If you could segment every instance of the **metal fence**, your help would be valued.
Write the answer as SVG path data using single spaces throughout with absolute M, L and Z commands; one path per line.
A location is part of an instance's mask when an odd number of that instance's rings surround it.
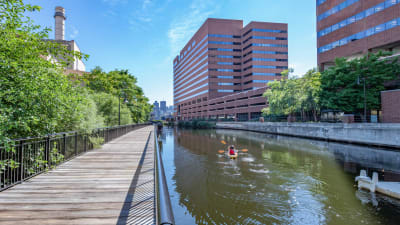
M 134 124 L 129 125 L 101 128 L 95 129 L 90 133 L 68 132 L 52 134 L 41 137 L 32 137 L 13 140 L 8 151 L 4 146 L 0 146 L 0 192 L 12 186 L 48 170 L 53 168 L 61 163 L 85 152 L 93 149 L 102 143 L 106 143 L 131 131 L 147 125 L 148 124 Z
M 170 199 L 168 188 L 165 175 L 164 168 L 160 151 L 157 132 L 158 130 L 156 125 L 154 131 L 155 147 L 155 157 L 156 185 L 156 224 L 165 225 L 171 225 L 175 224 L 173 212 L 171 204 Z

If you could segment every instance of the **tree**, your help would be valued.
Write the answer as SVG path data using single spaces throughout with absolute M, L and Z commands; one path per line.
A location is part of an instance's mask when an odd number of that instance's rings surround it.
M 0 140 L 3 144 L 9 139 L 28 136 L 35 136 L 78 128 L 82 120 L 89 117 L 86 110 L 78 110 L 90 104 L 89 100 L 82 93 L 79 87 L 72 86 L 68 79 L 63 73 L 63 69 L 74 57 L 83 58 L 82 54 L 75 52 L 68 51 L 66 47 L 54 42 L 47 41 L 49 29 L 43 29 L 39 26 L 34 25 L 30 19 L 24 16 L 25 11 L 39 11 L 41 7 L 26 4 L 18 0 L 0 0 L 0 7 L 0 123 Z M 55 64 L 45 59 L 49 55 L 64 59 Z
M 101 114 L 104 119 L 105 125 L 108 126 L 113 126 L 118 125 L 119 120 L 118 122 L 119 106 L 118 97 L 102 92 L 98 92 L 100 93 L 95 93 L 92 95 L 92 99 L 93 99 L 98 108 L 98 112 Z M 132 120 L 131 113 L 129 109 L 126 104 L 121 104 L 121 108 L 120 112 L 121 118 L 121 125 L 131 124 Z
M 281 81 L 275 81 L 268 84 L 269 87 L 264 94 L 268 101 L 268 107 L 263 110 L 264 114 L 271 115 L 289 115 L 293 116 L 296 114 L 300 114 L 303 119 L 307 119 L 309 113 L 311 113 L 315 121 L 316 121 L 320 109 L 319 102 L 320 84 L 321 86 L 320 78 L 321 74 L 314 69 L 309 71 L 301 78 L 288 78 L 289 71 L 282 72 L 283 78 Z
M 397 59 L 389 60 L 379 60 L 383 56 L 391 55 L 388 53 L 380 52 L 376 54 L 370 54 L 364 57 L 351 60 L 347 60 L 344 58 L 337 58 L 335 61 L 335 65 L 322 73 L 321 82 L 321 108 L 339 110 L 349 113 L 353 113 L 362 112 L 364 107 L 364 92 L 363 83 L 365 78 L 366 90 L 366 103 L 367 109 L 374 109 L 378 110 L 381 108 L 380 97 L 380 92 L 385 90 L 384 83 L 396 78 L 400 72 L 400 66 L 397 61 Z
M 77 79 L 82 79 L 86 86 L 95 92 L 100 93 L 105 93 L 110 94 L 119 98 L 123 101 L 126 100 L 126 105 L 131 113 L 131 117 L 134 122 L 143 122 L 148 120 L 149 118 L 152 107 L 148 102 L 148 98 L 145 97 L 143 91 L 137 84 L 137 79 L 131 74 L 126 70 L 114 70 L 107 73 L 103 71 L 100 67 L 97 67 L 89 73 L 80 78 L 78 76 Z

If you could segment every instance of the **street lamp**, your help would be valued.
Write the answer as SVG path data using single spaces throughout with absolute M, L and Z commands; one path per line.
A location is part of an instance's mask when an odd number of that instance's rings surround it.
M 363 122 L 367 122 L 366 118 L 367 116 L 366 98 L 366 79 L 365 77 L 361 78 L 363 79 L 363 90 L 364 94 L 363 92 L 364 98 L 364 115 Z M 359 86 L 360 82 L 360 76 L 358 76 L 357 83 Z
M 118 97 L 119 101 L 119 105 L 118 120 L 118 124 L 120 127 L 121 123 L 121 112 L 120 114 L 121 106 L 121 101 L 120 101 L 122 96 L 120 96 Z M 124 102 L 125 104 L 129 102 L 128 101 L 125 97 L 124 99 Z

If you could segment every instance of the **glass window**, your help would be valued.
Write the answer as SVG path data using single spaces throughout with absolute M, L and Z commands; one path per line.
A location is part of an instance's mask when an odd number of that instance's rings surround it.
M 395 0 L 386 0 L 385 3 L 385 8 L 391 7 L 392 6 L 396 4 L 398 2 Z
M 344 20 L 340 22 L 340 28 L 341 28 L 347 25 L 347 20 Z
M 389 29 L 393 28 L 397 26 L 397 20 L 394 20 L 387 22 L 385 25 L 386 30 Z
M 336 24 L 332 26 L 332 32 L 338 29 L 339 29 L 339 24 Z
M 375 13 L 382 11 L 384 8 L 384 3 L 382 3 L 375 6 Z
M 363 31 L 364 32 L 360 32 L 356 34 L 356 39 L 361 39 L 365 37 L 365 32 Z
M 338 10 L 342 10 L 347 7 L 347 1 L 344 2 L 338 5 Z
M 348 43 L 348 39 L 346 38 L 344 38 L 340 40 L 340 46 L 346 45 Z
M 385 30 L 385 24 L 382 24 L 375 27 L 375 33 L 377 33 L 381 32 Z
M 362 20 L 364 18 L 365 12 L 364 11 L 360 13 L 359 13 L 354 17 L 356 17 L 356 21 Z
M 338 42 L 340 41 L 335 41 L 337 42 L 332 43 L 332 48 L 338 47 L 340 43 Z
M 365 34 L 366 36 L 367 37 L 373 35 L 375 32 L 375 28 L 369 28 L 371 29 L 367 29 Z
M 366 10 L 365 13 L 365 17 L 367 17 L 373 14 L 374 14 L 374 9 L 375 11 L 374 7 L 371 8 Z
M 355 16 L 353 16 L 347 19 L 347 23 L 348 25 L 354 23 L 356 20 Z

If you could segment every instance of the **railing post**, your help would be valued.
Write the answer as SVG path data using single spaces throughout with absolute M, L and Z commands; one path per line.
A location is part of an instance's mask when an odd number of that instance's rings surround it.
M 66 152 L 66 134 L 63 134 L 63 151 L 64 159 L 67 159 L 65 158 Z
M 46 137 L 45 152 L 46 157 L 45 155 L 45 157 L 47 161 L 48 166 L 50 169 L 51 165 L 50 153 L 51 149 L 50 142 L 50 137 L 48 136 Z
M 18 151 L 21 153 L 20 158 L 20 181 L 23 181 L 24 179 L 24 156 L 23 145 L 23 141 L 20 142 L 20 147 Z
M 78 132 L 75 132 L 75 141 L 74 145 L 75 151 L 75 156 L 78 155 L 78 139 L 77 141 L 78 137 Z

